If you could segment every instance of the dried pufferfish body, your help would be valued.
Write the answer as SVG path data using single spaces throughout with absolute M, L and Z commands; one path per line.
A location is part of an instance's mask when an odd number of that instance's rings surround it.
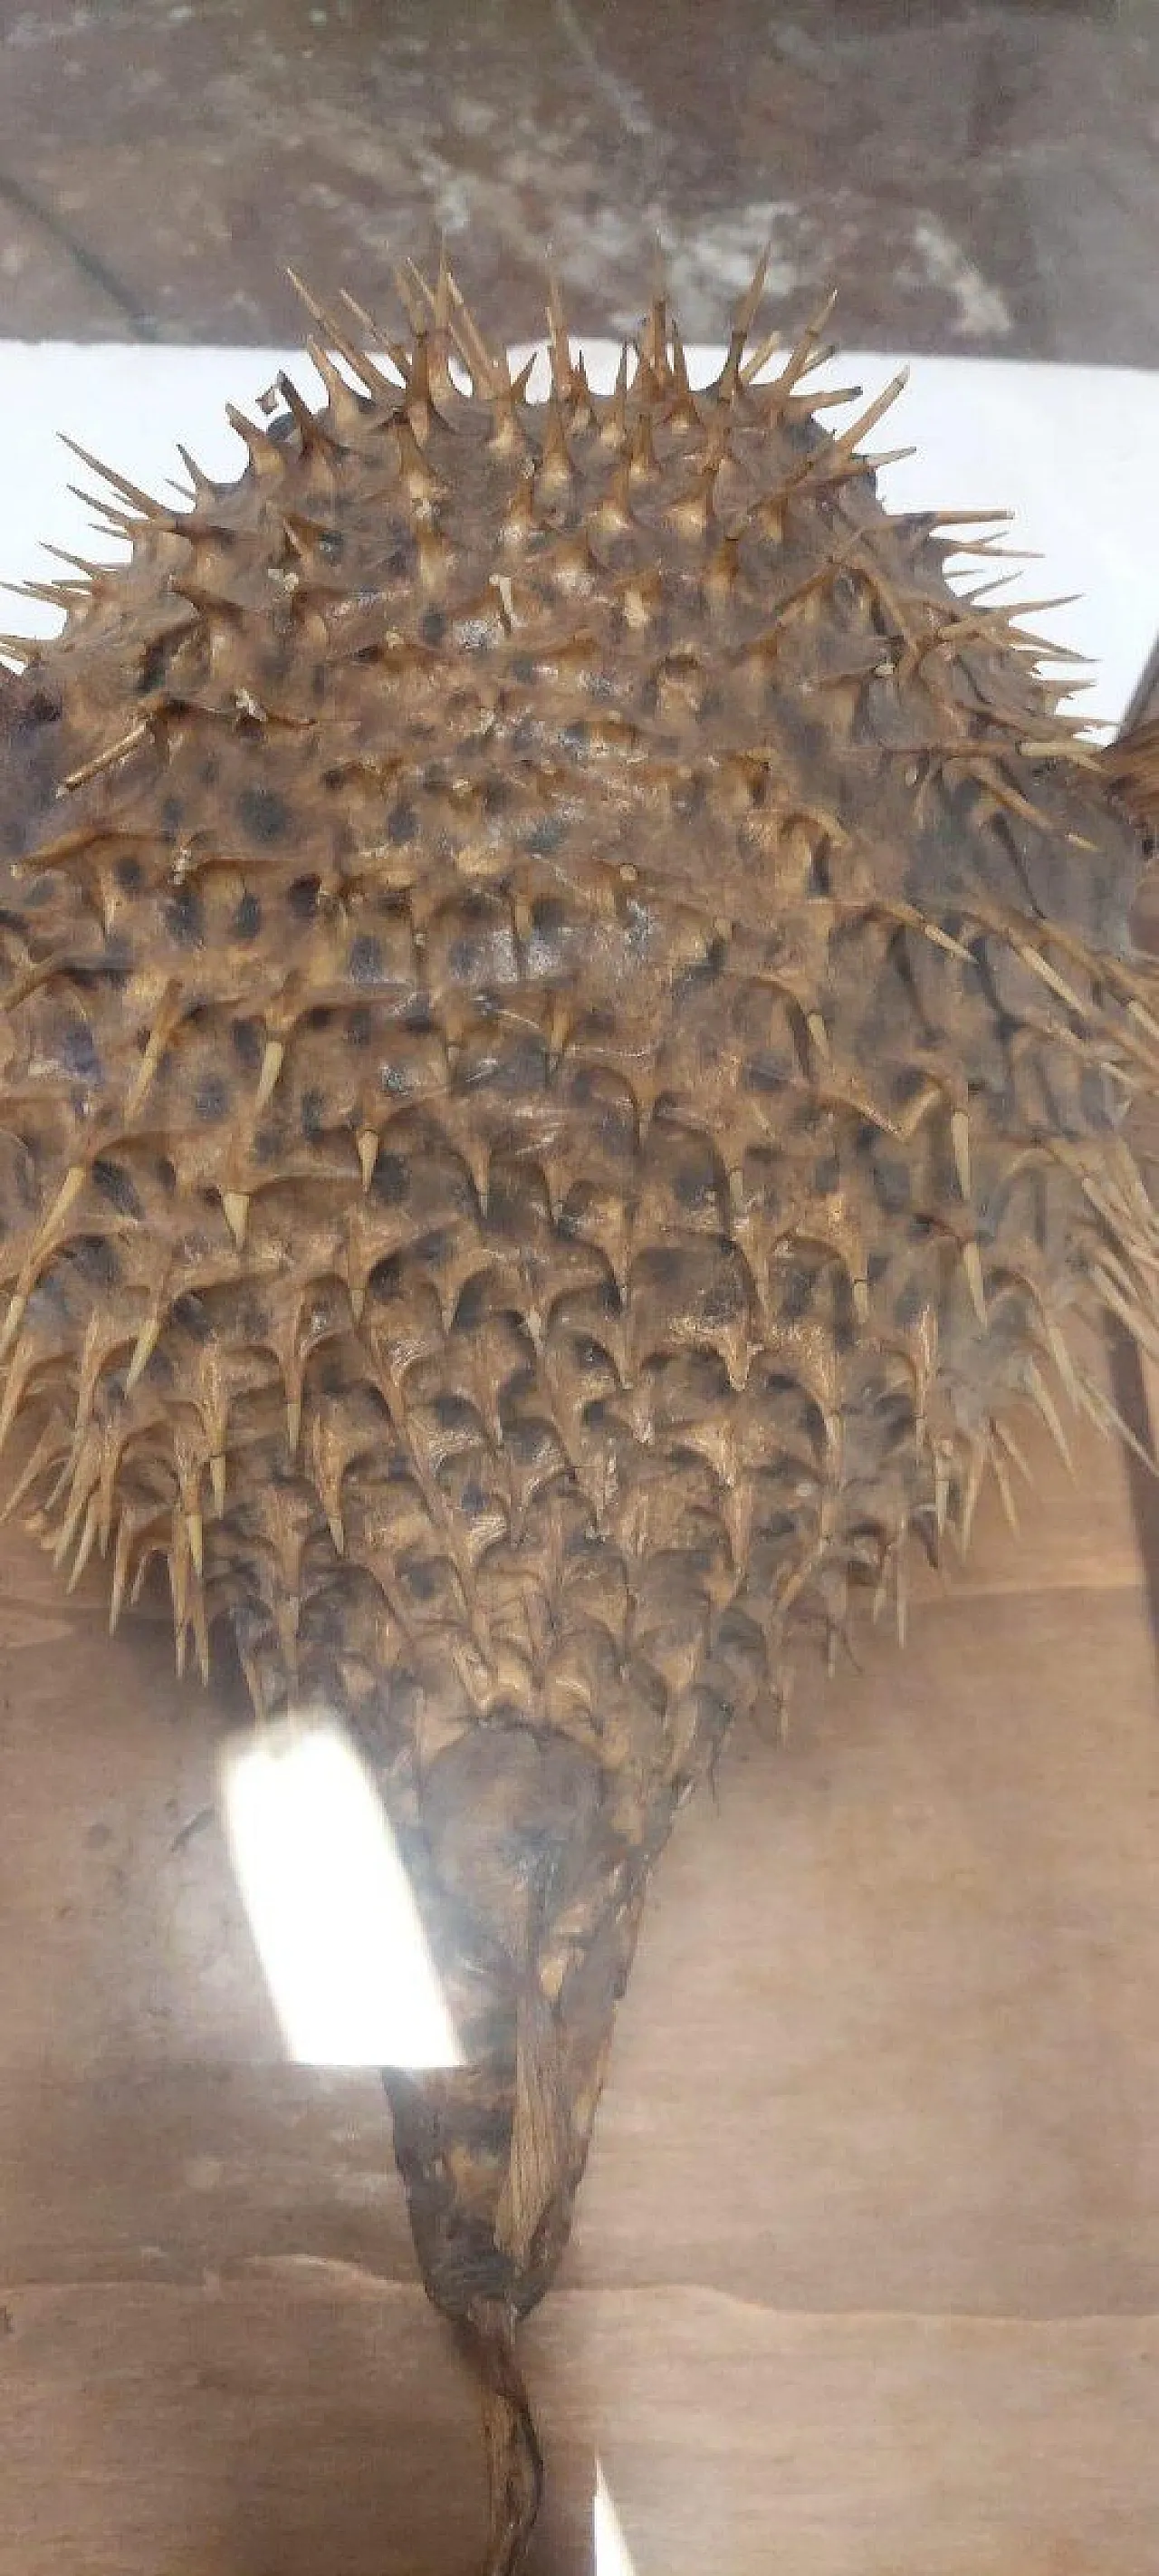
M 113 1618 L 157 1557 L 168 1566 L 180 1658 L 229 1616 L 257 1708 L 319 1697 L 347 1712 L 371 1750 L 466 2050 L 467 2073 L 391 2081 L 398 2149 L 427 2288 L 473 2339 L 490 2380 L 495 2572 L 517 2564 L 539 2472 L 508 2330 L 550 2282 L 566 2233 L 648 1874 L 674 1815 L 739 1711 L 776 1698 L 797 1635 L 839 1648 L 858 1589 L 904 1613 L 906 1545 L 967 1531 L 983 1474 L 1007 1484 L 1026 1404 L 1065 1442 L 1057 1390 L 1101 1411 L 1066 1342 L 1070 1316 L 1107 1307 L 1153 1341 L 1156 1227 L 1120 1127 L 1132 1091 L 1155 1088 L 1159 1037 L 1126 928 L 1142 853 L 1017 624 L 947 587 L 937 521 L 884 515 L 861 446 L 886 398 L 830 439 L 806 391 L 815 334 L 764 384 L 744 354 L 759 278 L 716 384 L 694 392 L 662 299 L 612 397 L 593 396 L 553 309 L 553 393 L 536 406 L 485 350 L 445 272 L 392 381 L 325 316 L 327 408 L 312 416 L 289 382 L 271 433 L 240 420 L 249 468 L 171 512 L 121 482 L 132 562 L 64 586 L 65 633 L 33 657 L 58 713 L 65 800 L 20 867 L 0 923 L 6 979 L 0 1136 L 1 1430 L 26 1436 L 18 1495 L 73 1580 L 96 1549 L 109 1557 Z

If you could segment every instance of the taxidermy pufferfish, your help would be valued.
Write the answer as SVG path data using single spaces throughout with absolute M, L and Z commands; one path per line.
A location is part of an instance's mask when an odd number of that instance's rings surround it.
M 239 482 L 215 484 L 189 459 L 191 506 L 164 506 L 103 467 L 132 555 L 58 584 L 67 623 L 10 684 L 0 1058 L 0 1416 L 9 1492 L 73 1581 L 95 1551 L 107 1559 L 113 1623 L 158 1559 L 170 1583 L 179 1660 L 231 1635 L 259 1714 L 307 1701 L 341 1711 L 371 1759 L 464 2049 L 462 2069 L 386 2076 L 419 2260 L 431 2300 L 459 2324 L 482 2377 L 493 2493 L 488 2576 L 517 2568 L 537 2509 L 541 2466 L 512 2331 L 548 2287 L 565 2243 L 652 1862 L 738 1713 L 776 1702 L 802 1643 L 839 1655 L 861 1602 L 904 1609 L 907 1551 L 965 1539 L 986 1472 L 1005 1486 L 1028 1411 L 1065 1447 L 1064 1408 L 1111 1409 L 1073 1348 L 1073 1323 L 1107 1312 L 1156 1349 L 1159 1226 L 1123 1128 L 1133 1095 L 1159 1089 L 1155 982 L 1128 935 L 1157 753 L 1147 735 L 1112 760 L 1082 737 L 1020 616 L 946 584 L 962 515 L 887 515 L 864 444 L 896 386 L 832 437 L 821 424 L 816 329 L 770 374 L 770 345 L 748 351 L 764 273 L 738 308 L 721 373 L 696 390 L 662 291 L 610 396 L 594 395 L 551 294 L 551 396 L 537 404 L 482 337 L 444 265 L 435 289 L 402 280 L 413 336 L 380 367 L 360 308 L 316 316 L 325 408 L 314 413 L 286 376 L 268 428 L 232 414 L 249 451 Z

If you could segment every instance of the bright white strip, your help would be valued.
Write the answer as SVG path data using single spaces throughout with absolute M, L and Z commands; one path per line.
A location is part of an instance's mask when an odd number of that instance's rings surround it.
M 227 1838 L 256 1946 L 289 2052 L 298 2063 L 429 2068 L 462 2063 L 461 2053 L 386 1813 L 370 1772 L 344 1731 L 325 1715 L 304 1714 L 277 1721 L 255 1736 L 227 1741 L 219 1764 Z
M 604 2475 L 602 2464 L 597 2461 L 594 2509 L 594 2548 L 595 2576 L 635 2576 L 634 2565 Z
M 1008 507 L 1016 514 L 1012 541 L 1043 555 L 999 600 L 1078 591 L 1075 605 L 1034 619 L 1035 626 L 1092 658 L 1097 685 L 1081 703 L 1090 717 L 1118 721 L 1130 699 L 1155 640 L 1155 565 L 1159 558 L 1159 371 L 918 356 L 907 393 L 871 438 L 872 447 L 914 443 L 916 456 L 885 471 L 882 490 L 891 508 Z M 65 429 L 126 474 L 158 492 L 179 468 L 173 442 L 180 435 L 214 475 L 237 475 L 245 452 L 223 417 L 227 398 L 249 408 L 285 365 L 312 400 L 323 390 L 301 350 L 157 347 L 0 342 L 5 401 L 0 409 L 0 578 L 53 580 L 62 568 L 41 552 L 40 539 L 93 556 L 111 553 L 110 539 L 92 536 L 88 512 L 66 487 L 90 480 L 55 439 Z M 848 350 L 812 382 L 861 383 L 871 397 L 896 370 L 900 357 Z M 43 603 L 6 603 L 0 624 L 30 633 L 51 631 L 59 620 Z M 606 391 L 614 377 L 617 344 L 581 339 L 593 383 Z M 720 362 L 720 351 L 697 346 L 688 353 L 693 378 L 703 381 Z M 831 414 L 835 426 L 854 415 Z

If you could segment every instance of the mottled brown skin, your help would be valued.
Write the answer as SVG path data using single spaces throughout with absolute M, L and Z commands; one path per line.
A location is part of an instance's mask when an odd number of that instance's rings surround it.
M 0 861 L 5 902 L 11 901 L 15 891 L 10 869 L 42 822 L 56 792 L 62 772 L 59 723 L 60 701 L 54 690 L 43 685 L 35 670 L 17 675 L 0 663 Z
M 777 1706 L 798 1640 L 840 1651 L 858 1595 L 904 1610 L 907 1548 L 965 1538 L 983 1474 L 1008 1486 L 1028 1405 L 1066 1442 L 1055 1392 L 1107 1415 L 1067 1344 L 1070 1320 L 1108 1308 L 1153 1339 L 1156 1225 L 1120 1129 L 1132 1091 L 1155 1088 L 1159 1032 L 1126 928 L 1143 852 L 1016 625 L 947 587 L 938 522 L 885 517 L 860 443 L 883 405 L 831 440 L 805 390 L 814 337 L 767 383 L 743 361 L 751 298 L 717 384 L 694 394 L 662 301 L 615 396 L 593 398 L 553 311 L 553 397 L 535 406 L 486 352 L 445 274 L 392 382 L 325 316 L 327 408 L 314 418 L 289 384 L 272 433 L 246 424 L 248 471 L 172 512 L 125 487 L 133 560 L 67 592 L 68 624 L 23 682 L 54 702 L 52 776 L 70 780 L 40 830 L 7 829 L 19 884 L 6 912 L 0 1167 L 3 1411 L 32 1447 L 19 1498 L 66 1570 L 108 1553 L 115 1615 L 156 1558 L 169 1568 L 180 1657 L 229 1621 L 258 1710 L 321 1699 L 346 1714 L 371 1752 L 464 2044 L 465 2072 L 387 2078 L 419 2257 L 432 2298 L 460 2323 L 489 2384 L 494 2576 L 516 2567 L 537 2504 L 538 2456 L 509 2336 L 551 2281 L 567 2232 L 648 1877 L 675 1814 L 741 1712 Z
M 1108 771 L 1113 785 L 1124 803 L 1146 832 L 1152 852 L 1159 838 L 1159 717 L 1140 721 L 1116 743 L 1108 754 Z

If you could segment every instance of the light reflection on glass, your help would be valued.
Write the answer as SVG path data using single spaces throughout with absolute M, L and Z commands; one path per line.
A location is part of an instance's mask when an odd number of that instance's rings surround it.
M 290 2055 L 296 2062 L 326 2066 L 399 2066 L 419 2069 L 460 2065 L 463 2059 L 395 1838 L 372 1775 L 345 1731 L 326 1712 L 307 1711 L 264 1725 L 256 1735 L 228 1740 L 219 1759 L 223 1812 L 233 1864 L 270 1995 Z
M 597 2459 L 594 2507 L 594 2550 L 595 2576 L 635 2576 L 634 2566 L 604 2474 L 602 2465 Z

